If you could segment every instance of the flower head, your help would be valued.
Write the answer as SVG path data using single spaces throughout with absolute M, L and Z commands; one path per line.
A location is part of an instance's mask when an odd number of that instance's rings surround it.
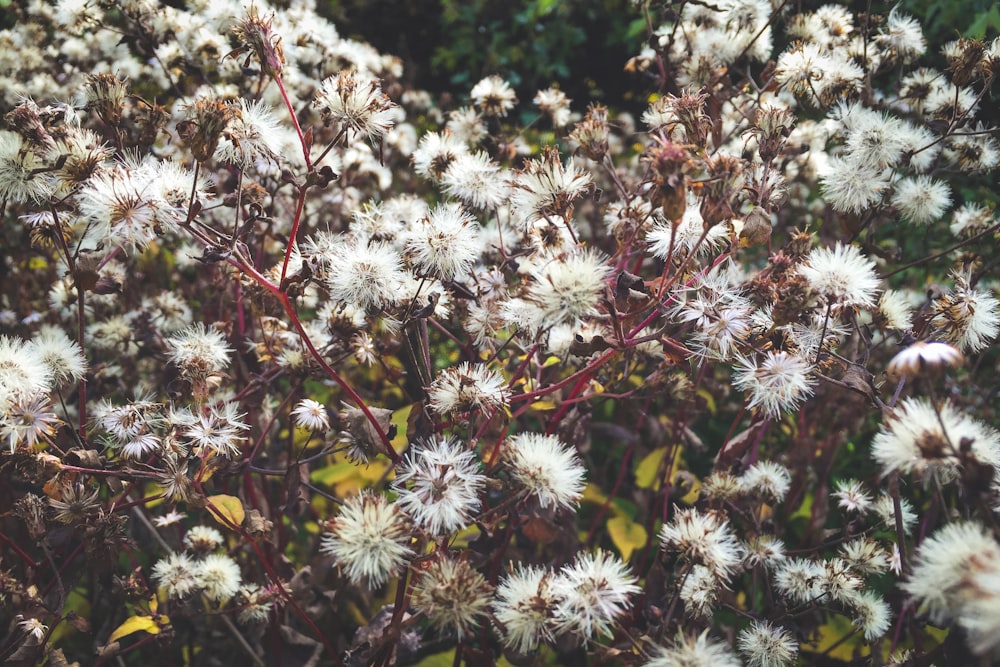
M 636 579 L 626 564 L 613 554 L 599 550 L 594 553 L 579 553 L 572 563 L 564 567 L 552 581 L 551 589 L 557 600 L 554 612 L 554 623 L 558 632 L 583 640 L 612 634 L 612 625 L 631 605 L 631 596 L 639 592 Z
M 659 535 L 662 547 L 669 552 L 676 552 L 687 561 L 704 565 L 721 579 L 728 580 L 739 566 L 742 556 L 742 550 L 733 533 L 729 523 L 722 514 L 712 511 L 701 513 L 694 509 L 679 509 L 670 523 L 664 524 Z
M 493 603 L 494 615 L 503 626 L 503 641 L 505 646 L 521 654 L 526 654 L 537 648 L 540 643 L 553 641 L 552 614 L 556 600 L 550 585 L 553 574 L 544 568 L 518 565 L 514 571 L 502 579 L 496 591 L 496 598 Z
M 518 435 L 508 441 L 503 450 L 504 459 L 515 481 L 537 499 L 540 506 L 557 508 L 562 507 L 571 508 L 577 503 L 583 492 L 585 470 L 575 452 L 554 436 L 530 433 Z
M 445 535 L 459 530 L 467 525 L 473 513 L 480 505 L 478 494 L 485 485 L 486 477 L 479 473 L 479 465 L 471 451 L 463 449 L 458 442 L 447 439 L 441 439 L 413 447 L 397 470 L 397 475 L 393 485 L 399 494 L 398 505 L 414 518 L 417 524 L 435 536 Z
M 505 116 L 517 103 L 516 94 L 507 82 L 497 75 L 490 75 L 477 83 L 472 89 L 470 93 L 473 103 L 487 115 L 492 116 Z
M 456 560 L 442 557 L 432 562 L 429 567 L 421 572 L 414 582 L 412 598 L 413 607 L 426 615 L 436 630 L 453 634 L 460 639 L 469 636 L 479 624 L 488 611 L 492 595 L 492 589 L 483 575 L 473 569 L 466 560 Z
M 798 643 L 794 639 L 791 633 L 766 621 L 753 621 L 750 625 L 740 631 L 737 640 L 737 646 L 741 654 L 745 657 L 748 667 L 785 667 L 794 663 L 799 651 Z
M 373 588 L 379 587 L 390 577 L 398 572 L 412 554 L 409 544 L 411 532 L 409 519 L 403 512 L 399 504 L 389 502 L 384 496 L 365 491 L 346 500 L 336 518 L 330 522 L 330 531 L 323 537 L 322 550 L 333 556 L 335 561 L 343 567 L 349 579 L 356 584 L 366 582 Z
M 813 290 L 835 307 L 846 308 L 869 308 L 875 305 L 874 296 L 881 282 L 875 272 L 875 263 L 863 256 L 855 246 L 838 244 L 833 248 L 816 248 L 809 253 L 803 265 L 799 267 L 799 273 L 806 279 Z
M 510 394 L 506 382 L 501 374 L 483 364 L 474 364 L 464 362 L 456 366 L 444 369 L 434 380 L 427 390 L 430 406 L 439 414 L 444 415 L 472 410 L 480 410 L 487 411 L 501 408 L 507 405 Z
M 763 359 L 757 362 L 747 358 L 740 358 L 733 377 L 733 383 L 735 387 L 749 392 L 748 409 L 760 407 L 770 418 L 779 418 L 784 411 L 794 410 L 807 398 L 812 394 L 814 381 L 810 376 L 811 366 L 799 356 L 785 351 L 767 351 Z
M 240 588 L 242 577 L 239 565 L 229 556 L 225 554 L 210 554 L 195 562 L 194 569 L 194 575 L 198 585 L 210 599 L 220 602 L 227 600 L 235 595 Z
M 329 122 L 336 122 L 353 132 L 375 139 L 382 137 L 392 128 L 398 107 L 382 92 L 380 81 L 355 71 L 346 70 L 323 81 L 314 104 L 318 107 Z

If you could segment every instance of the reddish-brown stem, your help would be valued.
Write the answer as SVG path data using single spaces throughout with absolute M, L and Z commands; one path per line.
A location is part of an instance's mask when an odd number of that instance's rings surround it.
M 307 185 L 299 188 L 294 217 L 292 223 L 292 227 L 289 236 L 282 267 L 280 283 L 283 284 L 287 274 L 287 270 L 293 250 L 297 244 L 297 237 L 304 207 L 307 190 Z
M 0 532 L 0 540 L 1 540 L 8 545 L 33 569 L 37 569 L 41 564 L 37 562 L 27 554 L 13 541 L 4 534 L 5 533 Z
M 302 148 L 304 160 L 307 170 L 311 170 L 310 149 L 302 131 L 293 105 L 283 83 L 282 76 L 275 76 L 275 80 L 287 109 L 291 118 Z

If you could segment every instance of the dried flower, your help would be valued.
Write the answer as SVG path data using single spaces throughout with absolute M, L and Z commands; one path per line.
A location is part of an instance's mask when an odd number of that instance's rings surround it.
M 506 443 L 503 450 L 503 456 L 514 480 L 536 499 L 542 508 L 571 508 L 578 502 L 583 490 L 585 470 L 575 452 L 554 436 L 527 433 L 515 436 Z
M 412 447 L 398 470 L 393 486 L 399 494 L 398 505 L 408 514 L 414 518 L 417 524 L 435 536 L 445 535 L 464 528 L 468 524 L 473 512 L 480 507 L 479 495 L 487 478 L 479 472 L 479 465 L 471 451 L 462 449 L 460 443 L 447 439 L 440 439 Z
M 435 560 L 416 578 L 413 588 L 412 601 L 414 608 L 427 616 L 436 630 L 453 634 L 460 639 L 470 636 L 488 611 L 492 595 L 492 589 L 483 575 L 476 571 L 464 560 L 455 560 L 443 557 Z
M 366 582 L 373 588 L 377 588 L 402 568 L 412 554 L 409 544 L 411 533 L 409 519 L 397 503 L 390 503 L 384 496 L 364 491 L 347 499 L 342 506 L 338 515 L 330 524 L 330 531 L 323 536 L 322 550 L 331 555 L 338 564 L 343 567 L 349 579 L 356 584 Z

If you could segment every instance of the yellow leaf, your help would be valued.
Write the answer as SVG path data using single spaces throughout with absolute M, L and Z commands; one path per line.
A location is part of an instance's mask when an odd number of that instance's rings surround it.
M 544 400 L 536 401 L 531 405 L 532 409 L 540 411 L 546 411 L 555 409 L 557 406 L 555 402 Z
M 643 458 L 638 464 L 635 471 L 636 484 L 639 488 L 646 489 L 652 489 L 654 485 L 658 483 L 657 474 L 660 470 L 660 466 L 667 452 L 667 447 L 660 447 L 652 451 Z
M 541 367 L 546 368 L 560 363 L 561 360 L 556 356 L 549 356 L 543 363 Z
M 627 561 L 634 550 L 645 546 L 647 539 L 647 532 L 645 527 L 625 516 L 617 516 L 608 520 L 607 525 L 608 532 L 614 544 L 621 554 L 623 560 Z
M 717 406 L 712 392 L 711 392 L 706 389 L 702 388 L 697 391 L 698 396 L 704 398 L 706 402 L 706 406 L 711 414 L 714 415 L 717 413 Z
M 635 471 L 636 484 L 639 488 L 657 490 L 661 488 L 663 479 L 672 479 L 681 467 L 683 449 L 678 445 L 675 449 L 673 457 L 673 463 L 669 472 L 664 476 L 662 468 L 664 459 L 670 448 L 662 447 L 655 449 L 645 456 L 637 465 Z
M 159 634 L 160 628 L 156 621 L 150 616 L 132 616 L 126 620 L 114 630 L 109 638 L 107 643 L 113 642 L 126 636 L 140 631 L 144 631 L 150 634 Z
M 398 453 L 405 451 L 407 444 L 407 434 L 408 420 L 414 404 L 410 404 L 393 412 L 391 418 L 391 423 L 396 425 L 397 431 L 395 436 L 390 443 L 394 450 Z
M 213 516 L 219 523 L 227 527 L 237 526 L 241 526 L 245 516 L 245 512 L 241 501 L 236 497 L 229 495 L 220 494 L 209 497 L 206 500 L 214 507 Z
M 349 461 L 345 460 L 319 469 L 314 471 L 310 474 L 310 482 L 321 486 L 330 487 L 356 474 L 357 465 Z
M 605 392 L 605 387 L 600 383 L 593 379 L 590 384 L 591 384 L 591 390 L 596 394 L 601 394 Z

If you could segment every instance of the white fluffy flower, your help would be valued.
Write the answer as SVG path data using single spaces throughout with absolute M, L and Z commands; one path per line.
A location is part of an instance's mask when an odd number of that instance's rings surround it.
M 749 392 L 748 408 L 752 409 L 760 407 L 767 416 L 774 419 L 779 418 L 783 412 L 795 409 L 812 394 L 815 380 L 810 377 L 811 365 L 798 356 L 785 351 L 767 351 L 759 362 L 748 358 L 739 358 L 733 376 L 733 387 Z
M 412 554 L 409 544 L 411 532 L 409 520 L 398 504 L 388 502 L 385 497 L 365 491 L 349 498 L 344 503 L 336 519 L 331 522 L 330 532 L 324 535 L 321 548 L 343 567 L 349 579 L 355 583 L 368 582 L 372 588 L 377 588 L 401 569 Z
M 523 655 L 537 648 L 540 643 L 554 641 L 551 618 L 555 602 L 555 598 L 550 586 L 553 574 L 544 568 L 519 565 L 514 571 L 502 579 L 496 591 L 496 598 L 493 604 L 494 614 L 503 627 L 503 640 L 506 647 Z
M 441 439 L 413 447 L 398 468 L 396 478 L 393 485 L 399 494 L 398 504 L 423 528 L 435 536 L 445 535 L 464 528 L 480 505 L 479 494 L 485 485 L 486 477 L 479 473 L 479 464 L 471 451 L 465 449 L 457 442 L 447 439 Z
M 843 245 L 838 242 L 833 249 L 820 247 L 813 249 L 799 268 L 799 272 L 807 281 L 814 291 L 836 306 L 847 308 L 857 307 L 869 308 L 875 305 L 874 297 L 880 282 L 875 270 L 875 264 L 867 258 L 854 245 Z
M 503 456 L 513 479 L 533 497 L 537 499 L 540 507 L 571 508 L 578 502 L 583 490 L 585 470 L 575 451 L 563 443 L 556 436 L 528 433 L 515 436 L 508 441 L 503 450 Z
M 664 524 L 659 535 L 662 547 L 669 552 L 675 552 L 688 561 L 706 566 L 721 579 L 727 581 L 739 566 L 742 556 L 742 550 L 734 535 L 727 519 L 715 511 L 701 512 L 693 509 L 679 509 L 671 522 Z
M 599 550 L 594 553 L 579 553 L 572 564 L 565 566 L 552 581 L 551 589 L 557 600 L 554 616 L 555 627 L 559 633 L 570 635 L 581 641 L 600 636 L 612 635 L 612 625 L 631 605 L 631 596 L 639 592 L 636 579 L 626 564 L 613 554 Z
M 218 602 L 227 600 L 237 593 L 240 587 L 242 578 L 239 566 L 231 557 L 225 554 L 210 554 L 195 563 L 194 574 L 199 586 L 208 597 Z

